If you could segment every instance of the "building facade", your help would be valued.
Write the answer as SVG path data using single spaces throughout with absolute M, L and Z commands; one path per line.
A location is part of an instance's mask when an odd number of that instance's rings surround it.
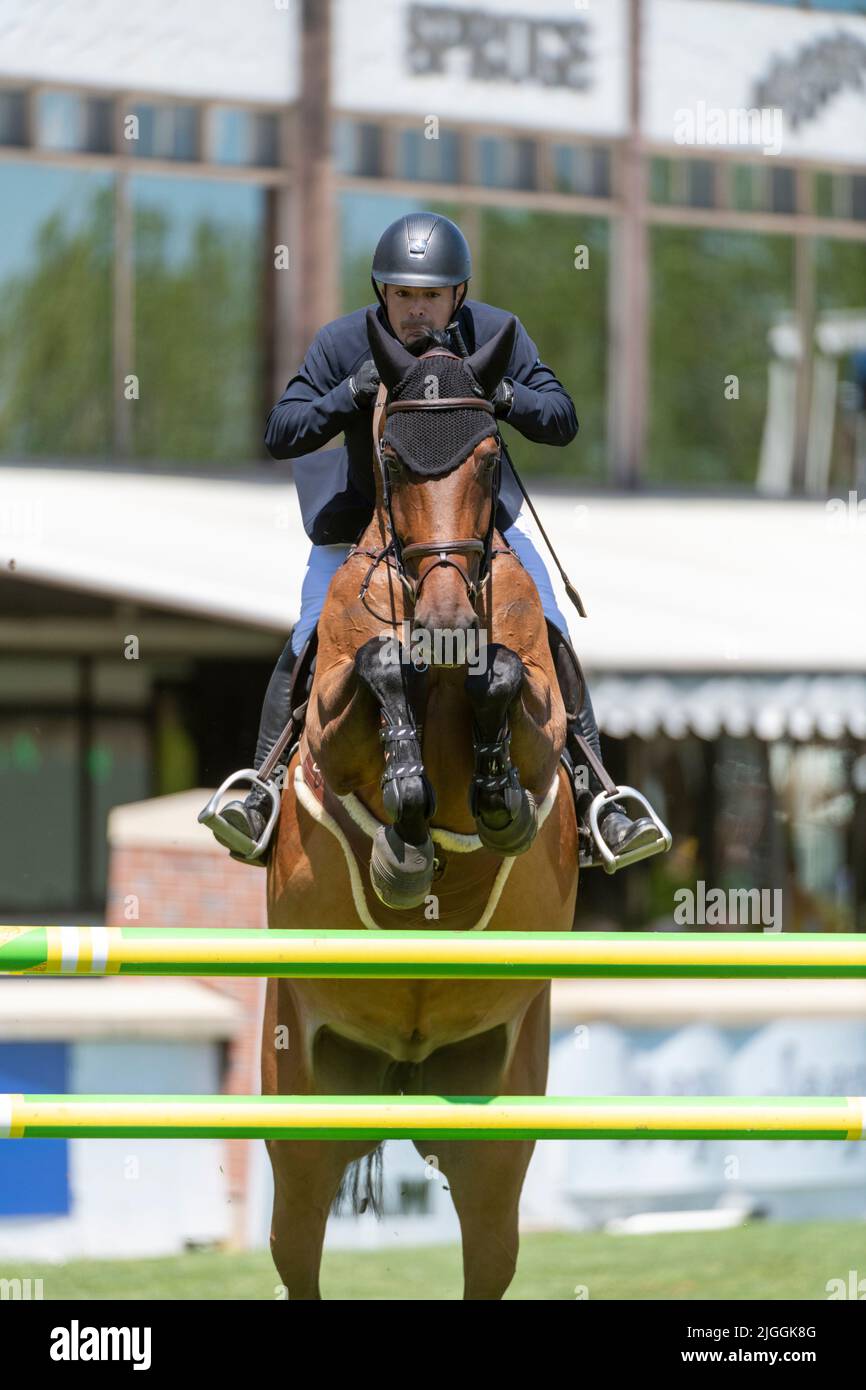
M 582 428 L 575 442 L 554 452 L 515 438 L 513 456 L 562 542 L 562 558 L 604 621 L 608 596 L 646 564 L 662 575 L 660 555 L 619 545 L 615 518 L 587 563 L 610 506 L 652 504 L 673 536 L 730 506 L 734 533 L 657 581 L 664 598 L 703 571 L 738 569 L 747 528 L 761 552 L 749 579 L 766 621 L 751 656 L 688 657 L 709 614 L 677 610 L 682 637 L 676 658 L 666 629 L 640 670 L 626 660 L 635 634 L 623 622 L 618 652 L 578 628 L 613 766 L 663 800 L 685 856 L 586 889 L 587 909 L 639 925 L 666 913 L 674 883 L 689 877 L 790 885 L 798 926 L 863 925 L 863 700 L 863 646 L 851 605 L 860 561 L 840 553 L 857 545 L 866 475 L 866 99 L 866 21 L 861 4 L 777 4 L 722 0 L 608 0 L 602 5 L 334 0 L 251 6 L 158 4 L 126 17 L 109 4 L 37 4 L 0 4 L 0 443 L 5 582 L 0 586 L 0 789 L 18 813 L 0 848 L 3 911 L 102 913 L 105 893 L 104 822 L 110 805 L 207 783 L 248 762 L 262 689 L 296 611 L 306 541 L 295 520 L 282 522 L 291 472 L 264 459 L 262 423 L 320 323 L 370 301 L 370 254 L 383 225 L 409 208 L 438 207 L 463 225 L 474 250 L 473 296 L 513 309 L 574 397 Z M 788 519 L 809 512 L 818 577 L 814 629 L 782 643 L 773 615 Z M 99 512 L 86 558 L 111 551 L 111 566 L 49 563 L 73 481 L 69 530 Z M 244 605 L 205 597 L 242 569 L 272 584 L 267 550 L 291 552 L 274 590 Z M 159 544 L 171 533 L 176 553 L 210 529 L 213 550 L 175 572 Z M 269 517 L 263 534 L 244 528 L 239 499 L 254 490 Z M 136 547 L 158 559 L 137 583 L 127 562 Z M 827 504 L 846 508 L 842 532 L 825 528 Z M 834 639 L 822 660 L 813 655 L 822 619 Z M 723 580 L 706 589 L 705 607 L 727 603 Z M 27 566 L 34 537 L 50 559 Z M 34 823 L 51 832 L 48 866 Z

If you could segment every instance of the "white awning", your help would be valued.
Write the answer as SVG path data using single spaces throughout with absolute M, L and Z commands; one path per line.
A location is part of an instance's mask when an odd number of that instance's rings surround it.
M 866 740 L 866 676 L 840 675 L 774 677 L 686 676 L 602 676 L 591 684 L 591 694 L 600 729 L 617 739 L 632 735 L 647 739 L 661 733 L 677 739 L 692 734 L 707 740 L 726 734 L 738 738 L 753 734 L 766 742 L 786 737 L 801 741 L 819 738 L 834 740 L 849 734 Z
M 833 507 L 817 501 L 591 496 L 532 487 L 536 507 L 568 573 L 582 594 L 590 617 L 582 621 L 564 596 L 558 575 L 553 583 L 588 673 L 705 672 L 733 676 L 748 672 L 866 672 L 866 519 L 849 500 L 837 499 Z M 0 467 L 0 573 L 285 634 L 295 620 L 310 543 L 302 528 L 293 485 L 273 478 L 238 481 L 121 472 L 13 467 Z

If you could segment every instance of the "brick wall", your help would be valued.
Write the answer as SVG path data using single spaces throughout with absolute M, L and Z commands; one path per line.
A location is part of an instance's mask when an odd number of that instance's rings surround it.
M 106 924 L 112 926 L 181 927 L 266 927 L 265 871 L 234 862 L 195 821 L 195 814 L 209 794 L 204 791 L 154 799 L 150 802 L 116 808 L 109 819 L 109 862 Z M 244 1029 L 228 1043 L 222 1087 L 227 1094 L 251 1094 L 258 1089 L 260 1033 L 264 983 L 261 979 L 199 979 L 198 984 L 227 995 L 244 1010 Z M 228 1186 L 242 1222 L 251 1147 L 248 1141 L 231 1140 L 226 1143 Z

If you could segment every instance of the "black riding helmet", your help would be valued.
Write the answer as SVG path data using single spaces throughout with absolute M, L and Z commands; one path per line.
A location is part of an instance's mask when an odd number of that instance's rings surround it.
M 455 286 L 469 280 L 472 272 L 470 248 L 461 230 L 446 217 L 430 212 L 417 212 L 400 217 L 387 228 L 379 239 L 373 258 L 371 280 L 375 294 L 387 316 L 387 308 L 378 284 L 393 284 L 426 287 Z M 455 317 L 468 291 L 468 286 L 453 311 Z

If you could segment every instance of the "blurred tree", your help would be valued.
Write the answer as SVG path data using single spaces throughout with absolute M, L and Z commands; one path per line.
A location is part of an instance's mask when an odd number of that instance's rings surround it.
M 63 210 L 51 214 L 41 225 L 33 248 L 33 268 L 8 276 L 0 285 L 0 452 L 6 455 L 101 456 L 111 452 L 111 316 L 113 233 L 113 189 L 101 187 L 88 202 L 84 217 L 73 220 Z
M 537 346 L 543 361 L 548 364 L 574 399 L 580 428 L 577 438 L 563 449 L 533 444 L 513 430 L 508 432 L 508 445 L 522 476 L 542 476 L 574 487 L 585 481 L 604 481 L 606 466 L 606 427 L 608 223 L 603 219 L 512 209 L 484 208 L 481 213 L 480 278 L 472 287 L 473 296 L 516 314 Z M 577 248 L 587 247 L 587 267 L 576 269 Z
M 727 230 L 689 229 L 657 226 L 651 235 L 651 291 L 649 369 L 649 433 L 646 475 L 650 481 L 689 486 L 713 484 L 751 486 L 755 483 L 766 408 L 769 328 L 793 303 L 793 239 Z M 739 399 L 725 398 L 725 379 L 734 374 L 739 380 Z
M 261 269 L 257 239 L 245 230 L 201 216 L 191 228 L 186 253 L 178 255 L 172 243 L 175 228 L 168 211 L 145 204 L 135 209 L 135 372 L 139 377 L 140 399 L 134 403 L 134 451 L 138 456 L 173 461 L 237 461 L 259 456 L 264 425 L 261 407 L 262 345 L 260 339 Z

